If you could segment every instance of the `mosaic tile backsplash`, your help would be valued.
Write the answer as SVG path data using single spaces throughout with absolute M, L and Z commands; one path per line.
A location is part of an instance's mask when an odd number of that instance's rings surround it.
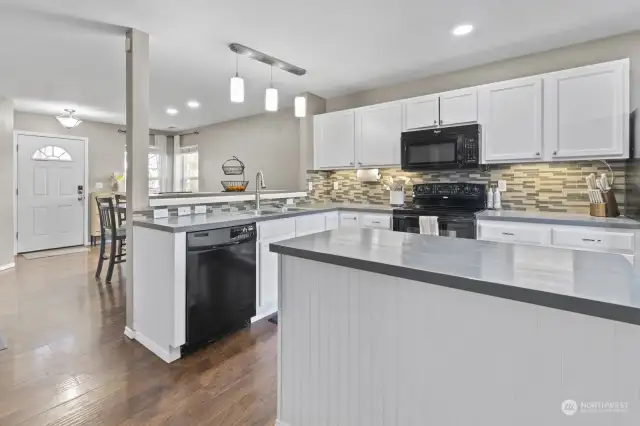
M 498 180 L 507 180 L 507 191 L 501 194 L 504 209 L 527 211 L 563 212 L 589 214 L 589 202 L 585 177 L 592 173 L 599 175 L 604 172 L 611 174 L 605 164 L 599 161 L 580 162 L 491 165 L 488 170 L 417 172 L 406 172 L 399 169 L 381 169 L 382 180 L 386 177 L 404 177 L 410 180 L 405 189 L 407 202 L 411 200 L 412 185 L 419 183 L 452 182 L 465 182 L 497 185 Z M 307 171 L 307 181 L 313 183 L 313 190 L 308 194 L 311 200 L 319 202 L 325 201 L 382 204 L 389 204 L 389 194 L 380 183 L 363 183 L 357 180 L 355 170 L 344 170 L 340 171 Z M 625 161 L 609 162 L 615 177 L 614 190 L 621 212 L 624 206 L 625 186 Z M 333 189 L 334 182 L 338 182 L 339 189 Z

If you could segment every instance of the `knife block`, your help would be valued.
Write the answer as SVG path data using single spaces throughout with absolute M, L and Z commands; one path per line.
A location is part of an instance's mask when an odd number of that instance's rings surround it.
M 603 193 L 604 200 L 606 205 L 606 217 L 616 217 L 620 216 L 620 212 L 618 206 L 618 204 L 613 191 L 609 189 L 609 191 Z
M 590 206 L 590 214 L 591 216 L 600 217 L 606 217 L 606 203 L 591 203 Z

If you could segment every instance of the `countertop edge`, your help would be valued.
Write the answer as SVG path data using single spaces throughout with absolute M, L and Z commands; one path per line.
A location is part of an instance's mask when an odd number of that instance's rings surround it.
M 392 206 L 387 210 L 383 208 L 359 207 L 356 205 L 349 205 L 347 206 L 338 206 L 316 207 L 305 210 L 290 212 L 284 212 L 266 216 L 247 217 L 240 214 L 234 215 L 229 215 L 228 220 L 213 223 L 193 225 L 175 226 L 162 225 L 144 220 L 134 220 L 132 225 L 170 233 L 195 232 L 226 227 L 248 224 L 249 223 L 282 219 L 313 214 L 327 213 L 334 211 L 357 211 L 371 213 L 379 213 L 392 214 Z
M 380 274 L 476 293 L 575 313 L 636 325 L 640 325 L 640 310 L 632 307 L 567 295 L 479 280 L 420 270 L 338 255 L 284 246 L 276 242 L 270 244 L 269 248 L 271 252 Z
M 531 223 L 553 225 L 576 226 L 581 226 L 597 228 L 628 229 L 626 230 L 640 230 L 640 222 L 624 224 L 625 223 L 599 222 L 586 220 L 543 217 L 516 217 L 490 216 L 484 215 L 481 212 L 475 215 L 477 221 L 517 222 L 520 223 Z

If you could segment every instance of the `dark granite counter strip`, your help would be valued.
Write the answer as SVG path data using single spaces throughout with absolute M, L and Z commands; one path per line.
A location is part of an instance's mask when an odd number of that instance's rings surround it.
M 319 203 L 317 204 L 308 204 L 297 206 L 289 211 L 278 211 L 267 208 L 263 209 L 274 213 L 262 215 L 255 215 L 250 213 L 232 212 L 209 213 L 205 215 L 173 216 L 161 219 L 154 219 L 150 216 L 152 211 L 145 211 L 137 212 L 139 217 L 134 217 L 133 225 L 174 233 L 185 232 L 195 232 L 241 225 L 268 220 L 272 220 L 333 211 L 355 211 L 391 214 L 392 210 L 391 206 L 377 205 L 328 203 Z
M 631 264 L 620 255 L 562 249 L 420 235 L 368 229 L 340 229 L 270 244 L 270 251 L 283 254 L 466 291 L 598 317 L 640 325 L 640 281 Z
M 640 229 L 640 222 L 629 218 L 623 217 L 612 218 L 606 217 L 595 217 L 587 215 L 564 213 L 542 212 L 526 212 L 502 210 L 485 210 L 475 215 L 478 221 L 490 221 L 523 222 L 554 225 L 582 226 L 627 229 Z

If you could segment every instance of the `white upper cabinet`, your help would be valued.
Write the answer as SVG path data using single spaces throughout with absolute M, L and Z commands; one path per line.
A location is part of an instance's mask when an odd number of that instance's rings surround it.
M 405 131 L 438 126 L 439 118 L 439 95 L 430 95 L 409 99 L 402 101 L 403 111 L 403 123 L 402 130 Z
M 470 88 L 443 93 L 440 96 L 440 107 L 439 124 L 442 126 L 459 125 L 457 124 L 476 122 L 478 119 L 478 111 L 477 88 Z
M 531 77 L 487 85 L 480 90 L 479 103 L 479 120 L 482 130 L 482 163 L 494 163 L 518 161 L 539 161 L 543 160 L 542 77 Z
M 355 113 L 355 155 L 357 167 L 372 166 L 400 165 L 400 144 L 402 128 L 402 107 L 400 102 L 394 102 L 357 109 Z
M 589 158 L 628 158 L 629 154 L 629 59 L 572 69 L 544 75 L 545 143 L 549 151 L 548 161 Z
M 354 167 L 355 162 L 354 153 L 354 147 L 355 117 L 354 110 L 341 111 L 314 116 L 314 160 L 316 169 L 327 168 L 337 168 Z

